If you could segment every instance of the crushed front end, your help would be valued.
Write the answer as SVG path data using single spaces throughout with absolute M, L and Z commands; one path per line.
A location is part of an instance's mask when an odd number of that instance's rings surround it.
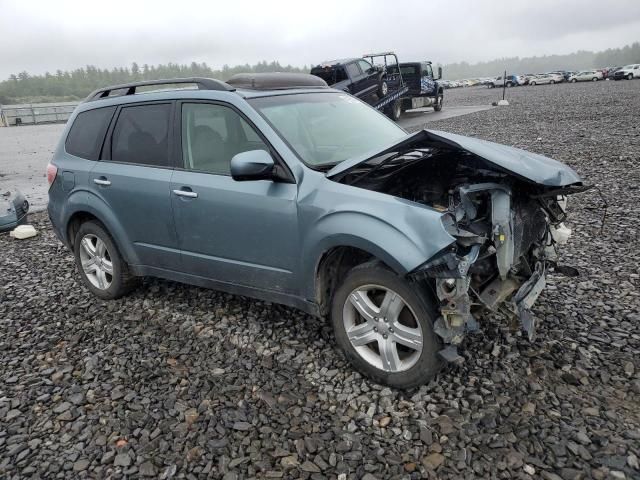
M 449 361 L 460 360 L 455 346 L 462 342 L 465 333 L 479 330 L 479 319 L 488 312 L 502 312 L 520 323 L 531 341 L 536 336 L 536 320 L 530 309 L 546 285 L 546 273 L 557 264 L 556 246 L 566 242 L 572 232 L 564 225 L 567 193 L 573 189 L 563 189 L 560 195 L 556 189 L 538 189 L 510 183 L 483 182 L 457 185 L 449 194 L 449 206 L 443 216 L 444 227 L 456 240 L 455 244 L 413 272 L 414 277 L 432 279 L 437 297 L 440 302 L 440 316 L 435 323 L 435 330 L 447 346 L 441 354 Z
M 569 167 L 550 158 L 511 147 L 455 134 L 423 130 L 370 158 L 335 167 L 329 174 L 333 179 L 355 186 L 393 195 L 440 211 L 442 224 L 455 241 L 448 247 L 408 274 L 411 279 L 427 282 L 439 301 L 440 315 L 433 327 L 446 346 L 441 355 L 450 362 L 462 360 L 456 350 L 466 333 L 480 330 L 482 316 L 492 312 L 502 312 L 519 323 L 530 339 L 535 339 L 537 322 L 530 309 L 545 286 L 547 273 L 552 269 L 570 275 L 578 274 L 573 268 L 556 265 L 556 248 L 568 240 L 571 230 L 565 226 L 567 196 L 587 190 L 577 173 Z

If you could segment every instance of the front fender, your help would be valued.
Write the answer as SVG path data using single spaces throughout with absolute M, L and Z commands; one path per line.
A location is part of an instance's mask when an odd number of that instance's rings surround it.
M 441 221 L 441 214 L 435 210 L 387 196 L 389 200 L 380 205 L 375 202 L 360 203 L 356 209 L 345 206 L 337 210 L 330 211 L 318 218 L 303 241 L 302 257 L 301 262 L 302 278 L 315 280 L 305 284 L 305 298 L 314 298 L 316 270 L 318 263 L 324 253 L 332 248 L 341 246 L 356 247 L 369 253 L 385 263 L 399 275 L 405 275 L 416 268 L 455 241 L 446 231 Z

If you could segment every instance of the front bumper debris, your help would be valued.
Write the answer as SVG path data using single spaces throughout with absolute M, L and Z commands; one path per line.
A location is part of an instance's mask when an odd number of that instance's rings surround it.
M 515 295 L 512 304 L 514 312 L 520 320 L 523 329 L 527 334 L 530 341 L 534 341 L 536 336 L 536 319 L 531 310 L 531 308 L 546 285 L 545 271 L 542 263 L 539 263 L 535 271 L 532 275 L 520 288 Z
M 26 222 L 29 208 L 29 204 L 28 202 L 22 193 L 17 190 L 13 192 L 0 193 L 0 232 L 14 229 L 17 226 Z

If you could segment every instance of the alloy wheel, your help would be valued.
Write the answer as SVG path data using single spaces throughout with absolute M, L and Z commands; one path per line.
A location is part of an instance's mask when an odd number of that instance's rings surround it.
M 80 243 L 80 258 L 83 271 L 85 275 L 93 286 L 101 290 L 106 290 L 110 287 L 113 280 L 113 265 L 110 254 L 104 241 L 94 234 L 87 234 L 82 239 Z
M 343 322 L 347 337 L 357 353 L 367 362 L 378 369 L 393 373 L 404 371 L 414 366 L 420 357 L 423 347 L 423 332 L 414 312 L 400 295 L 392 290 L 378 285 L 365 285 L 355 289 L 348 295 L 343 308 Z

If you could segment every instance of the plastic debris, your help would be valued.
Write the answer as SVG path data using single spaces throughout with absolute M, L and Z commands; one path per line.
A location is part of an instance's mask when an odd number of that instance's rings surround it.
M 10 232 L 10 236 L 17 239 L 25 239 L 36 236 L 37 232 L 35 228 L 31 225 L 20 225 Z

